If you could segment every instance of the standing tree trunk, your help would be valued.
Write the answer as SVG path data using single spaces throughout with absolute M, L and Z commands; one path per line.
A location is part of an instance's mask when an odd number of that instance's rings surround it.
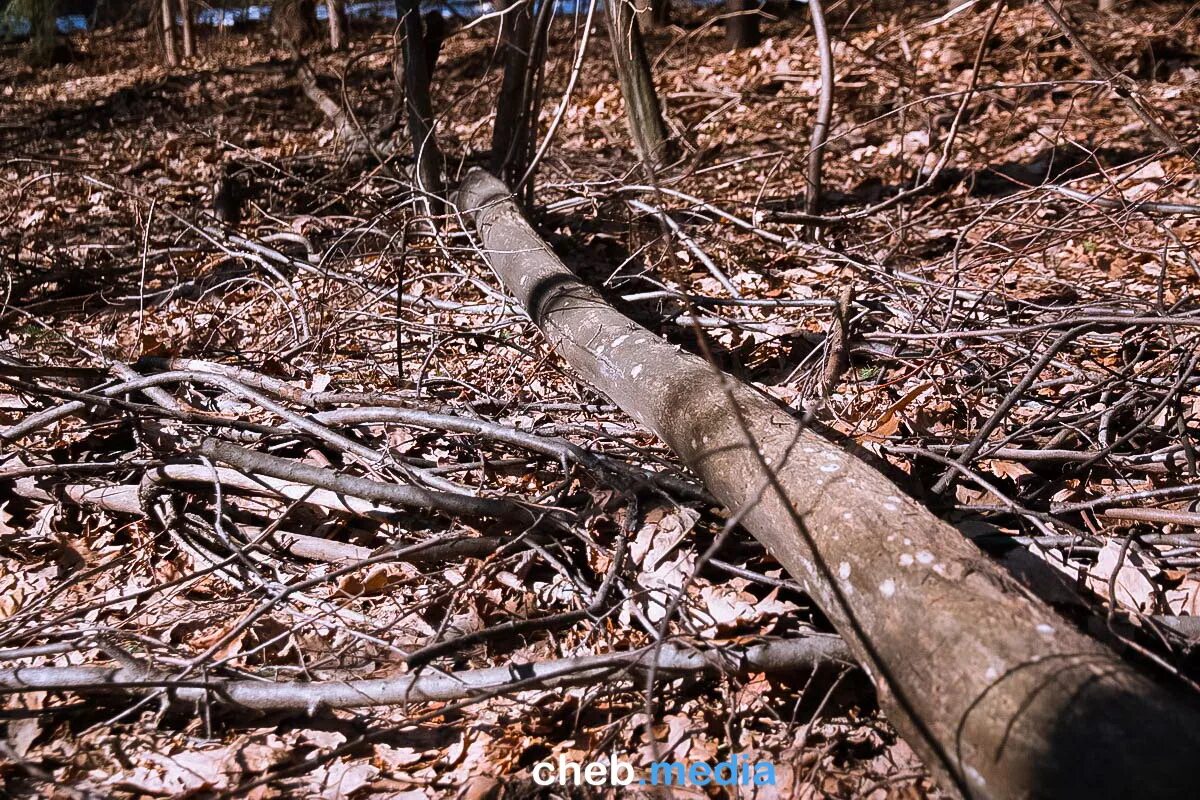
M 333 50 L 338 51 L 345 49 L 348 45 L 348 24 L 345 9 L 344 0 L 327 0 L 327 4 L 329 27 L 330 45 Z
M 498 100 L 489 169 L 515 190 L 522 203 L 527 207 L 532 203 L 535 188 L 533 164 L 538 137 L 539 114 L 549 29 L 554 13 L 554 4 L 547 2 L 539 5 L 536 19 L 532 18 L 530 3 L 507 14 L 501 32 L 501 40 L 506 49 L 504 76 Z
M 534 21 L 531 8 L 531 0 L 517 0 L 504 15 L 501 25 L 500 42 L 504 52 L 504 69 L 493 132 L 490 161 L 490 170 L 508 185 L 515 185 L 525 172 L 529 136 L 527 87 L 532 88 L 530 78 L 530 60 L 534 36 Z
M 195 55 L 195 42 L 191 9 L 190 0 L 179 0 L 179 7 L 181 19 L 181 34 L 184 59 L 192 59 Z
M 37 68 L 54 64 L 57 41 L 56 32 L 56 21 L 58 6 L 57 0 L 35 0 L 26 6 L 30 19 L 30 37 L 25 55 L 27 63 Z
M 432 74 L 441 42 L 439 25 L 444 24 L 439 15 L 427 25 L 420 12 L 419 0 L 395 0 L 397 13 L 402 22 L 404 37 L 402 50 L 404 87 L 408 126 L 414 149 L 414 175 L 417 189 L 430 217 L 439 217 L 443 211 L 445 190 L 442 168 L 442 157 L 435 137 L 435 119 L 432 108 L 431 87 Z
M 1193 796 L 1200 781 L 1200 712 L 1194 699 L 1163 689 L 1040 602 L 957 531 L 910 498 L 875 469 L 811 431 L 774 400 L 661 339 L 622 315 L 570 272 L 521 216 L 504 185 L 480 169 L 469 173 L 458 196 L 458 207 L 473 219 L 489 263 L 557 351 L 585 379 L 664 440 L 819 604 L 874 682 L 889 717 L 954 796 L 1008 800 L 1035 798 L 1167 798 Z
M 811 134 L 807 176 L 808 185 L 805 197 L 805 213 L 814 216 L 820 214 L 822 189 L 822 166 L 834 100 L 835 82 L 832 49 L 821 0 L 809 0 L 809 6 L 815 37 L 818 43 L 821 89 L 817 112 Z
M 671 23 L 671 5 L 670 0 L 651 0 L 652 18 L 653 23 L 658 27 L 668 27 Z
M 179 62 L 174 35 L 174 12 L 172 0 L 161 0 L 161 22 L 162 42 L 164 50 L 164 61 L 168 67 L 177 66 Z
M 667 132 L 649 63 L 632 0 L 611 0 L 605 3 L 607 25 L 631 135 L 645 164 L 652 169 L 659 167 L 667 159 Z
M 665 27 L 671 25 L 671 12 L 669 0 L 634 0 L 637 19 L 641 29 L 646 30 Z
M 760 42 L 759 16 L 758 11 L 760 7 L 758 0 L 726 0 L 726 6 L 725 33 L 727 48 L 731 50 L 746 49 L 757 46 Z
M 272 5 L 270 17 L 270 28 L 281 42 L 290 49 L 294 49 L 297 54 L 303 54 L 307 45 L 317 38 L 317 28 L 315 16 L 315 0 L 279 0 Z

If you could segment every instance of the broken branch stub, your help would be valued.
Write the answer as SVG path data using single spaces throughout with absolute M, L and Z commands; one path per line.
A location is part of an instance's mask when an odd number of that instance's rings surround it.
M 475 225 L 488 262 L 562 357 L 592 385 L 657 434 L 701 476 L 709 490 L 725 504 L 821 606 L 873 680 L 890 718 L 953 792 L 982 798 L 1177 796 L 1197 785 L 1200 714 L 1192 701 L 1161 688 L 1038 601 L 957 532 L 907 496 L 879 472 L 807 429 L 784 409 L 752 388 L 635 324 L 575 277 L 524 219 L 503 183 L 479 169 L 467 174 L 457 198 L 460 212 Z

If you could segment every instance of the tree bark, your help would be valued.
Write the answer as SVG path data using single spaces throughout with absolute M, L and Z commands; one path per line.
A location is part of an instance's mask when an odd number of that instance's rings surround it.
M 500 42 L 504 52 L 504 69 L 492 139 L 490 169 L 508 185 L 514 185 L 522 176 L 527 165 L 529 142 L 529 100 L 526 87 L 532 88 L 529 72 L 531 65 L 530 57 L 534 39 L 534 23 L 531 0 L 517 0 L 503 17 L 501 25 Z
M 671 12 L 669 0 L 633 0 L 637 19 L 641 29 L 646 30 L 665 27 L 671 25 Z
M 443 213 L 445 189 L 442 168 L 442 157 L 435 137 L 435 120 L 432 108 L 431 89 L 432 74 L 441 40 L 437 35 L 427 36 L 427 25 L 420 12 L 419 0 L 395 0 L 398 15 L 402 22 L 404 34 L 403 53 L 404 88 L 409 132 L 413 142 L 416 186 L 430 217 L 438 217 Z
M 626 115 L 632 138 L 645 163 L 652 168 L 660 167 L 667 157 L 667 132 L 649 63 L 632 0 L 612 0 L 605 3 L 605 14 L 617 72 L 626 109 Z
M 179 62 L 174 35 L 174 13 L 172 0 L 161 0 L 161 22 L 162 42 L 164 50 L 164 60 L 167 66 L 172 67 L 177 66 Z
M 668 27 L 671 23 L 671 5 L 670 0 L 651 0 L 651 17 L 653 24 L 657 27 Z
M 315 16 L 315 0 L 280 0 L 271 7 L 270 28 L 282 42 L 299 52 L 303 53 L 307 45 L 317 38 L 317 30 Z
M 731 50 L 747 49 L 757 46 L 760 42 L 760 23 L 758 11 L 759 7 L 757 0 L 726 0 L 726 11 L 728 15 L 725 20 L 725 28 L 727 48 Z
M 28 64 L 35 67 L 50 66 L 56 62 L 56 51 L 58 47 L 56 21 L 58 6 L 57 0 L 43 0 L 29 3 L 26 7 L 30 20 L 30 36 L 25 55 Z
M 212 703 L 262 711 L 298 711 L 311 713 L 313 709 L 355 708 L 453 701 L 530 689 L 600 684 L 605 682 L 635 680 L 652 667 L 662 676 L 732 673 L 813 671 L 823 665 L 843 663 L 848 656 L 842 642 L 835 637 L 809 636 L 741 647 L 701 650 L 674 643 L 625 653 L 611 653 L 448 673 L 427 672 L 383 678 L 346 681 L 277 682 L 206 677 L 203 681 L 173 678 L 168 672 L 130 666 L 45 666 L 0 668 L 0 689 L 20 692 L 43 691 L 69 691 L 87 695 L 128 691 L 143 692 L 170 686 L 172 698 L 196 705 Z
M 345 49 L 348 45 L 347 20 L 345 11 L 344 0 L 327 0 L 327 4 L 329 27 L 330 45 L 333 50 L 338 51 Z
M 834 100 L 835 82 L 832 49 L 821 0 L 809 0 L 809 8 L 819 54 L 821 90 L 817 112 L 811 134 L 807 176 L 808 185 L 805 197 L 805 213 L 815 216 L 821 212 L 822 178 L 822 166 Z
M 1194 701 L 1161 688 L 1038 601 L 953 528 L 908 497 L 879 472 L 804 427 L 774 401 L 633 323 L 572 275 L 522 217 L 505 187 L 478 169 L 467 175 L 458 197 L 459 208 L 473 220 L 491 266 L 546 335 L 551 346 L 589 382 L 667 442 L 819 604 L 873 680 L 889 717 L 952 793 L 979 798 L 1183 796 L 1193 791 L 1200 774 L 1200 714 Z
M 179 8 L 181 19 L 181 36 L 183 53 L 183 57 L 186 61 L 195 57 L 195 40 L 192 19 L 190 0 L 179 0 Z

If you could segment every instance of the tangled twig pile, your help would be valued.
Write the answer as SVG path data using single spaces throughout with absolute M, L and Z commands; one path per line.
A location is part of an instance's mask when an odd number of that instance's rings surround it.
M 240 103 L 229 103 L 230 67 L 166 76 L 156 66 L 102 80 L 63 70 L 79 95 L 114 111 L 99 131 L 87 128 L 93 108 L 55 97 L 55 82 L 17 81 L 3 179 L 14 202 L 0 221 L 6 260 L 0 371 L 0 683 L 13 713 L 1 774 L 20 790 L 52 781 L 84 792 L 279 791 L 445 792 L 471 780 L 480 794 L 548 756 L 623 752 L 711 761 L 736 750 L 779 763 L 796 788 L 835 795 L 935 791 L 931 774 L 888 727 L 824 613 L 658 439 L 567 370 L 493 276 L 468 212 L 450 203 L 440 221 L 405 172 L 402 132 L 377 162 L 338 153 L 315 111 L 288 92 L 290 77 L 233 42 L 224 59 L 256 71 Z M 606 63 L 583 60 L 576 20 L 551 24 L 544 133 L 533 217 L 568 265 L 640 323 L 748 381 L 880 468 L 1073 621 L 1162 674 L 1192 683 L 1200 601 L 1197 458 L 1196 163 L 1199 31 L 1172 4 L 1127 21 L 1075 10 L 1066 36 L 1037 4 L 920 20 L 912 9 L 868 22 L 829 8 L 838 93 L 824 152 L 822 202 L 796 189 L 811 164 L 809 129 L 822 72 L 807 22 L 785 18 L 759 48 L 723 55 L 709 26 L 676 27 L 651 36 L 657 80 L 680 160 L 653 168 L 623 142 L 620 93 Z M 446 39 L 434 83 L 440 148 L 465 171 L 488 146 L 494 43 L 471 27 Z M 351 53 L 311 59 L 318 70 L 341 72 L 340 98 L 316 72 L 312 84 L 347 109 L 352 129 L 391 112 L 391 31 Z M 243 212 L 223 225 L 207 211 L 209 178 L 223 177 Z M 1175 147 L 1145 125 L 1144 113 L 1164 116 Z M 200 98 L 219 104 L 228 120 L 196 113 Z M 129 124 L 156 115 L 163 121 L 149 132 Z

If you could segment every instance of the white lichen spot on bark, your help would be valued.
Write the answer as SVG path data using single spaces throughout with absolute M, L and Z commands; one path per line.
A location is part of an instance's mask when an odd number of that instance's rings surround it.
M 1054 627 L 1045 623 L 1041 623 L 1036 626 L 1037 632 L 1045 636 L 1052 636 L 1056 633 Z
M 895 593 L 896 589 L 895 582 L 890 578 L 883 581 L 879 586 L 879 590 L 882 596 L 886 598 L 891 598 Z
M 847 562 L 841 562 L 839 565 L 838 574 L 841 579 L 845 580 L 849 578 L 851 573 L 851 565 Z
M 830 462 L 825 464 L 821 465 L 820 470 L 826 473 L 832 473 L 838 471 L 841 465 L 836 462 Z
M 931 552 L 922 550 L 916 553 L 916 560 L 923 565 L 927 565 L 933 563 L 934 559 L 934 555 Z
M 912 554 L 906 553 L 902 553 L 899 558 L 899 562 L 900 566 L 905 567 L 910 566 L 914 563 L 914 559 Z
M 965 771 L 970 779 L 977 784 L 981 786 L 986 786 L 987 782 L 981 774 L 976 769 L 971 766 L 965 766 Z

